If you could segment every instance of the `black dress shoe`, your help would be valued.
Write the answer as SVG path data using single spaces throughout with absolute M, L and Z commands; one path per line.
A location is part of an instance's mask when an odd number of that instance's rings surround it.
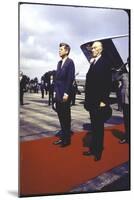
M 64 148 L 65 147 L 70 145 L 72 143 L 68 142 L 63 142 L 60 147 Z
M 98 161 L 102 159 L 101 158 L 102 153 L 100 153 L 96 155 L 95 154 L 94 161 Z
M 73 135 L 75 133 L 71 130 L 70 134 Z
M 119 142 L 119 144 L 123 144 L 128 143 L 127 139 L 121 139 Z
M 61 137 L 63 134 L 63 133 L 61 129 L 58 133 L 57 132 L 55 136 L 57 137 Z
M 57 137 L 62 137 L 64 134 L 65 133 L 61 130 L 59 131 L 54 135 Z M 74 132 L 71 130 L 70 134 L 73 135 Z
M 62 140 L 61 139 L 54 142 L 52 143 L 55 145 L 57 145 L 62 144 Z
M 88 151 L 83 152 L 83 155 L 86 156 L 92 156 L 93 155 L 92 152 Z
M 101 157 L 96 157 L 95 155 L 94 161 L 98 161 L 101 160 Z

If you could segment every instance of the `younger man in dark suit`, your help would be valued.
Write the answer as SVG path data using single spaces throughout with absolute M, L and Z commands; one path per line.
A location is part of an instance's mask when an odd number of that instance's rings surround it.
M 56 103 L 56 109 L 61 127 L 62 135 L 61 133 L 60 140 L 54 142 L 55 145 L 59 144 L 62 146 L 60 147 L 65 147 L 69 145 L 71 141 L 71 111 L 70 106 L 73 86 L 73 82 L 75 77 L 75 68 L 73 60 L 68 57 L 70 51 L 70 47 L 69 45 L 65 43 L 61 43 L 59 46 L 59 55 L 61 58 L 62 59 L 58 62 L 57 69 L 54 81 L 54 99 Z

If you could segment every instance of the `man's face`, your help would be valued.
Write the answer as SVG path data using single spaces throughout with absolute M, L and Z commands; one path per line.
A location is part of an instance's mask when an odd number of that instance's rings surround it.
M 60 48 L 59 46 L 59 55 L 62 59 L 63 58 L 68 55 L 68 50 L 65 49 L 65 46 L 61 46 Z
M 101 42 L 94 42 L 92 45 L 91 49 L 92 55 L 93 57 L 97 57 L 97 56 L 101 55 L 102 50 L 102 46 Z

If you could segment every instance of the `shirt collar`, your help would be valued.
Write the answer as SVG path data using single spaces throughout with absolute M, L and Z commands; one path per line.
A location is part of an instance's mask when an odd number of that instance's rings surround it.
M 98 56 L 94 58 L 91 58 L 90 60 L 90 64 L 94 63 L 94 64 L 98 61 L 101 56 L 101 55 Z
M 61 60 L 62 61 L 62 65 L 61 65 L 62 67 L 68 57 L 66 57 Z
M 95 58 L 95 63 L 100 59 L 101 55 L 100 55 Z

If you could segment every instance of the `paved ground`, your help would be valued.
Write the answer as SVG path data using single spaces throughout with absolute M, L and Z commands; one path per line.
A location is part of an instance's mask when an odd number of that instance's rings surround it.
M 25 93 L 24 101 L 24 105 L 20 107 L 20 134 L 21 140 L 27 140 L 36 139 L 39 137 L 48 137 L 54 135 L 60 128 L 59 123 L 56 112 L 50 107 L 52 106 L 48 106 L 48 95 L 47 97 L 46 95 L 44 99 L 41 98 L 41 94 L 39 93 Z M 82 93 L 81 95 L 77 95 L 76 101 L 76 105 L 72 107 L 72 130 L 75 131 L 80 131 L 84 129 L 85 130 L 89 128 L 90 128 L 90 120 L 89 113 L 84 109 L 83 104 L 84 98 L 84 94 Z M 122 113 L 118 111 L 117 110 L 117 105 L 115 102 L 113 105 L 112 103 L 113 113 L 112 118 L 104 125 L 107 126 L 111 126 L 117 124 L 122 123 Z
M 33 140 L 38 139 L 44 137 L 50 137 L 56 134 L 60 129 L 59 123 L 56 112 L 48 104 L 48 96 L 45 96 L 43 100 L 40 93 L 25 93 L 24 98 L 24 105 L 20 107 L 20 141 Z M 104 173 L 98 177 L 72 189 L 70 192 L 73 193 L 85 192 L 104 191 L 110 191 L 110 186 L 114 190 L 124 190 L 129 188 L 129 170 L 128 163 L 124 163 L 124 164 Z M 72 131 L 76 131 L 78 132 L 84 130 L 88 130 L 90 127 L 90 117 L 88 112 L 84 110 L 83 104 L 84 98 L 83 92 L 81 95 L 77 95 L 76 101 L 76 105 L 72 107 Z M 111 95 L 111 104 L 113 112 L 111 118 L 104 126 L 114 126 L 112 125 L 123 123 L 122 112 L 117 111 L 117 104 L 115 100 L 114 95 Z M 117 185 L 121 186 L 118 188 L 114 187 Z M 118 181 L 118 184 L 115 183 Z M 123 180 L 123 184 L 121 184 Z

